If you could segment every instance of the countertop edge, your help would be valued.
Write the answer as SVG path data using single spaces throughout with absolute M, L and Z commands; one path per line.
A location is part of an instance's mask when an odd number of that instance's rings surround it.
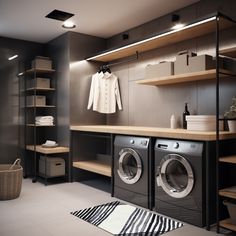
M 216 140 L 216 132 L 214 131 L 207 132 L 199 131 L 190 131 L 183 129 L 177 129 L 163 128 L 155 127 L 133 126 L 121 126 L 99 125 L 71 125 L 70 128 L 71 131 L 78 131 L 91 132 L 106 133 L 119 134 L 130 135 L 145 136 L 165 138 L 184 139 L 189 140 L 212 141 Z M 236 133 L 232 133 L 228 131 L 224 131 L 220 132 L 220 138 L 221 140 L 228 139 L 232 139 L 236 138 Z

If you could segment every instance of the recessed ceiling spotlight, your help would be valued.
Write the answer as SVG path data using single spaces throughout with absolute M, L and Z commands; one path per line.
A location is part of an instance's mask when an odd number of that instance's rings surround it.
M 62 25 L 63 28 L 71 29 L 76 27 L 76 25 L 71 21 L 65 21 Z
M 178 23 L 174 25 L 171 29 L 175 30 L 183 28 L 185 25 L 186 24 Z
M 18 57 L 18 55 L 14 55 L 8 58 L 9 61 L 14 59 Z
M 19 76 L 23 75 L 23 72 L 19 72 L 21 73 L 18 73 L 18 77 Z

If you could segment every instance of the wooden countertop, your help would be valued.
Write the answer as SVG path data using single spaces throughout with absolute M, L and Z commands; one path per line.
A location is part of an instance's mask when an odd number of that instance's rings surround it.
M 216 140 L 216 132 L 212 131 L 213 132 L 192 131 L 190 131 L 183 129 L 177 129 L 163 128 L 153 127 L 131 126 L 121 126 L 99 125 L 73 125 L 71 126 L 70 127 L 71 131 L 77 131 L 98 132 L 103 133 L 122 134 L 131 135 L 146 136 L 153 137 L 172 138 L 179 139 L 194 140 L 211 141 Z M 228 131 L 224 131 L 220 132 L 220 138 L 221 140 L 225 139 L 229 139 L 236 138 L 236 133 L 232 133 Z

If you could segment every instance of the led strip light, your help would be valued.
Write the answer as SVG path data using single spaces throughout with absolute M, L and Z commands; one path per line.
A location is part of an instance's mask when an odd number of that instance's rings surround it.
M 180 31 L 194 27 L 198 25 L 199 25 L 212 21 L 216 20 L 217 17 L 215 16 L 210 18 L 209 18 L 192 24 L 184 26 L 184 27 L 170 31 L 167 32 L 159 35 L 157 35 L 147 39 L 139 41 L 135 43 L 130 44 L 104 53 L 91 57 L 90 57 L 86 59 L 87 61 L 94 60 L 97 58 L 104 56 L 127 49 L 141 44 L 147 42 L 163 37 L 169 35 L 173 34 Z

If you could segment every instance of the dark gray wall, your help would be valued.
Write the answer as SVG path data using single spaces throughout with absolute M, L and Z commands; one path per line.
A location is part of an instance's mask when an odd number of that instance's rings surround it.
M 57 141 L 60 145 L 65 146 L 69 146 L 69 139 L 70 135 L 69 130 L 70 120 L 69 122 L 70 111 L 69 107 L 70 107 L 69 95 L 70 91 L 69 78 L 70 49 L 70 34 L 66 33 L 49 42 L 47 46 L 48 46 L 49 55 L 53 62 L 54 68 L 56 69 L 55 78 L 56 89 L 57 99 Z
M 77 33 L 71 33 L 70 36 L 70 122 L 72 125 L 85 124 L 106 124 L 106 117 L 104 114 L 100 114 L 91 110 L 87 110 L 88 98 L 91 80 L 91 74 L 97 72 L 99 65 L 98 63 L 90 63 L 85 60 L 84 59 L 104 49 L 105 47 L 105 40 L 100 38 L 95 37 Z
M 20 156 L 23 161 L 24 153 L 21 149 L 24 148 L 24 115 L 22 107 L 22 98 L 18 95 L 20 95 L 19 90 L 22 85 L 22 78 L 18 78 L 17 74 L 19 73 L 19 64 L 21 68 L 21 71 L 24 67 L 24 62 L 29 59 L 32 59 L 34 55 L 43 55 L 44 49 L 44 45 L 36 43 L 25 41 L 0 37 L 0 78 L 1 82 L 0 91 L 0 150 L 0 163 L 12 163 L 16 158 L 16 156 Z M 19 55 L 18 59 L 10 61 L 7 60 L 8 57 L 15 54 Z M 18 144 L 20 147 L 22 148 L 18 148 Z
M 91 73 L 98 67 L 88 63 L 83 59 L 99 51 L 104 49 L 105 41 L 96 37 L 70 32 L 67 33 L 49 42 L 48 45 L 49 54 L 52 59 L 56 69 L 57 99 L 57 140 L 60 145 L 69 146 L 70 129 L 70 125 L 73 124 L 104 123 L 106 122 L 105 117 L 95 113 L 91 113 L 86 110 L 87 96 L 89 88 L 89 82 Z

